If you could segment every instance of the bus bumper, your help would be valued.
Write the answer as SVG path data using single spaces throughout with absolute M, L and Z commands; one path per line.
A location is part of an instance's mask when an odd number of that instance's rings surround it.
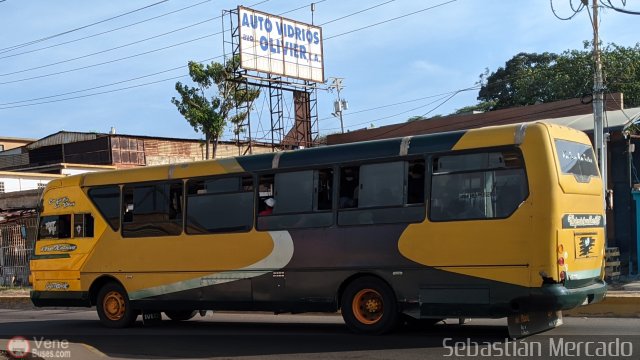
M 73 291 L 38 291 L 32 290 L 30 293 L 30 298 L 35 307 L 47 307 L 51 306 L 68 307 L 91 307 L 91 302 L 89 296 L 89 292 Z
M 575 308 L 579 306 L 595 303 L 602 301 L 606 295 L 607 287 L 605 281 L 598 280 L 593 283 L 586 286 L 574 288 L 568 288 L 561 284 L 544 285 L 540 288 L 532 291 L 531 298 L 539 304 L 544 303 L 551 306 L 554 310 L 567 310 Z

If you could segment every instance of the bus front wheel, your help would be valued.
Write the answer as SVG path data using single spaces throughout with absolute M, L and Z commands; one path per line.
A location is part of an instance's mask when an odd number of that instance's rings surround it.
M 398 319 L 397 303 L 392 289 L 384 282 L 379 279 L 372 277 L 364 277 L 355 280 L 347 286 L 343 294 L 341 305 L 343 318 L 349 329 L 357 333 L 370 334 L 382 334 L 391 331 L 397 323 Z
M 129 299 L 125 289 L 119 284 L 111 282 L 102 287 L 98 293 L 97 302 L 97 313 L 102 324 L 110 328 L 123 328 L 128 327 L 134 323 L 137 317 L 137 312 L 131 307 Z

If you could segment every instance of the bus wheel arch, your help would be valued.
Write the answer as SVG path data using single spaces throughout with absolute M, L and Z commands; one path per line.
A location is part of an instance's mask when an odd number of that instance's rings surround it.
M 137 320 L 138 312 L 132 306 L 125 288 L 119 281 L 105 281 L 98 289 L 96 297 L 96 309 L 100 320 L 103 325 L 110 328 L 125 328 L 130 326 Z
M 357 333 L 370 334 L 382 334 L 393 330 L 398 322 L 399 316 L 397 300 L 393 288 L 384 280 L 378 276 L 367 274 L 360 274 L 347 279 L 342 285 L 339 292 L 340 306 L 343 318 L 349 329 Z
M 108 275 L 102 275 L 93 281 L 89 289 L 90 302 L 92 306 L 96 306 L 98 299 L 98 294 L 102 288 L 108 283 L 113 282 L 122 285 L 116 278 Z

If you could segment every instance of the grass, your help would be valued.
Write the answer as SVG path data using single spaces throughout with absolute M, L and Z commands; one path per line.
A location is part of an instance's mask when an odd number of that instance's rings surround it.
M 26 287 L 0 287 L 0 296 L 28 296 L 31 289 Z

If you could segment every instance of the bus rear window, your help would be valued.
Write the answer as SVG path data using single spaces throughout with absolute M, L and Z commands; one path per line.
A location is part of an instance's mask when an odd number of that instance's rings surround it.
M 582 182 L 589 182 L 590 176 L 598 177 L 599 175 L 597 165 L 593 151 L 590 145 L 564 140 L 556 139 L 555 142 L 557 154 L 562 173 L 567 174 L 574 175 L 577 181 Z

